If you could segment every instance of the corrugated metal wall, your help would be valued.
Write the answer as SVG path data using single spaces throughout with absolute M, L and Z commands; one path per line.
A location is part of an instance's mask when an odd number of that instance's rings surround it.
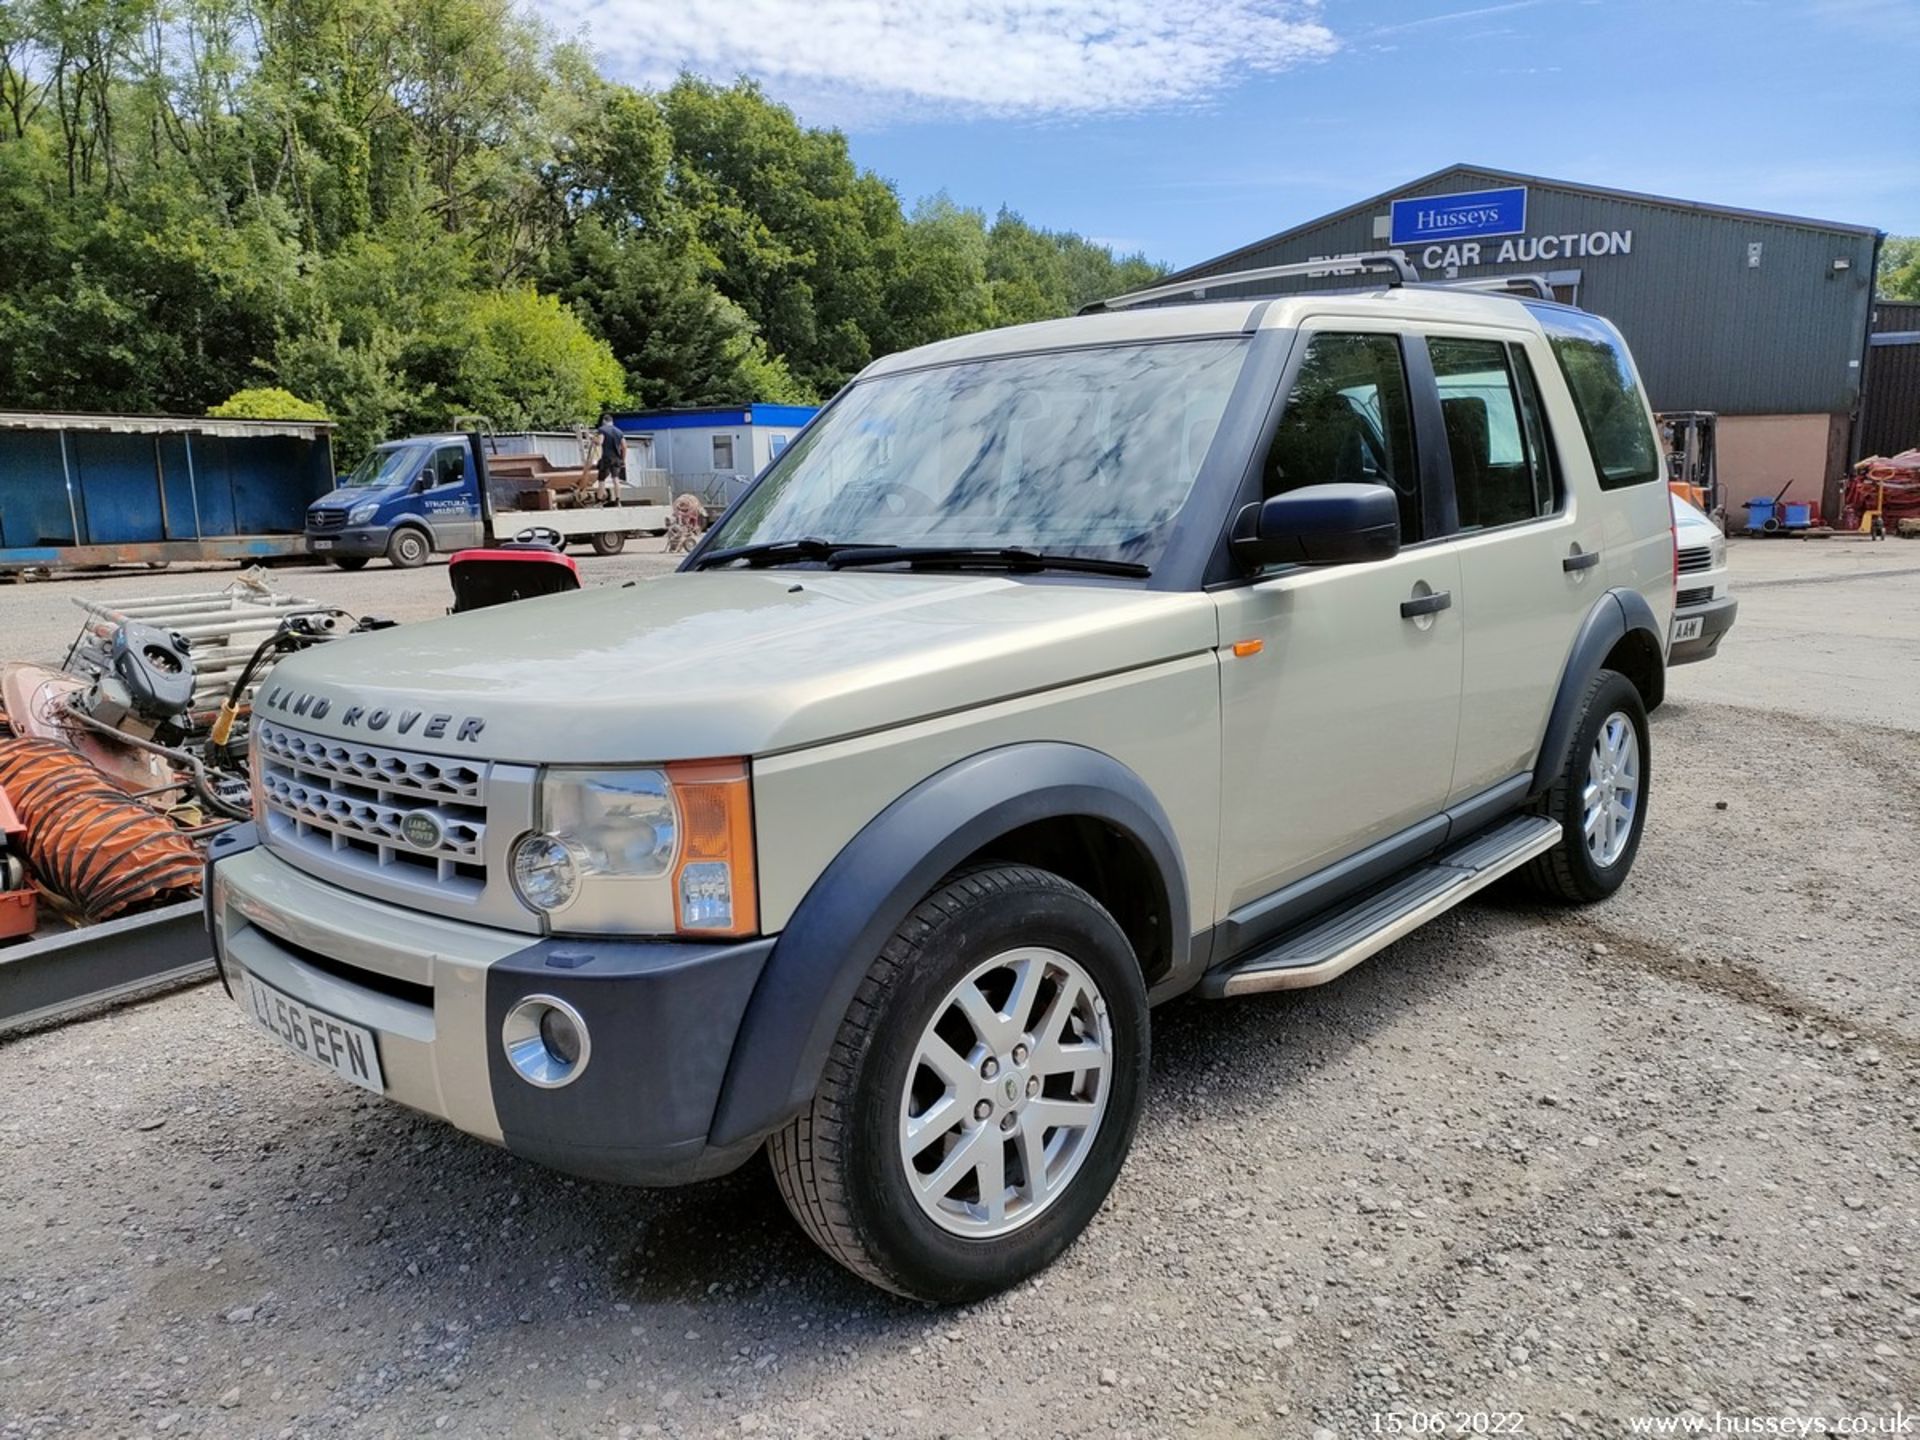
M 307 503 L 334 485 L 330 442 L 323 431 L 316 439 L 274 434 L 186 433 L 190 420 L 177 432 L 120 431 L 100 426 L 65 429 L 0 429 L 0 549 L 44 546 L 125 545 L 263 535 L 299 535 Z
M 1579 270 L 1578 304 L 1615 322 L 1629 340 L 1657 410 L 1704 409 L 1729 414 L 1852 413 L 1859 396 L 1874 250 L 1871 232 L 1823 229 L 1649 199 L 1627 198 L 1528 179 L 1527 238 L 1632 230 L 1632 252 L 1462 268 L 1460 277 Z M 1209 273 L 1384 248 L 1374 223 L 1389 210 L 1385 200 L 1303 228 L 1279 243 L 1261 243 L 1182 273 Z M 1397 198 L 1496 188 L 1521 183 L 1510 176 L 1461 167 L 1395 192 Z M 1286 281 L 1257 293 L 1353 285 L 1352 278 L 1322 282 Z M 1425 276 L 1440 277 L 1424 267 L 1425 246 L 1408 252 Z M 1501 241 L 1481 241 L 1483 255 L 1493 257 Z M 1750 267 L 1748 246 L 1761 245 L 1759 265 Z
M 1896 302 L 1877 300 L 1872 322 L 1873 340 L 1868 359 L 1867 390 L 1862 414 L 1859 451 L 1862 456 L 1891 455 L 1920 446 L 1920 302 Z

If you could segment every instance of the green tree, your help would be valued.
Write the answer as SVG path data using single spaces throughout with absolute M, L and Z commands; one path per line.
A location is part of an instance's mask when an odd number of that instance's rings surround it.
M 892 185 L 853 163 L 843 134 L 806 126 L 754 86 L 685 79 L 656 94 L 606 81 L 579 45 L 555 42 L 509 0 L 0 0 L 0 392 L 10 404 L 65 409 L 203 411 L 244 390 L 281 388 L 334 415 L 341 461 L 394 432 L 443 426 L 455 410 L 485 410 L 500 424 L 570 422 L 623 395 L 648 405 L 818 398 L 879 355 L 978 327 L 1057 316 L 1158 272 L 1083 239 L 931 198 L 906 214 Z
M 1889 237 L 1882 245 L 1876 288 L 1877 295 L 1890 300 L 1920 301 L 1920 237 Z
M 767 348 L 744 311 L 709 285 L 695 256 L 667 241 L 617 231 L 594 216 L 580 224 L 554 259 L 546 283 L 607 340 L 625 372 L 626 384 L 634 403 L 648 408 L 761 401 L 804 403 L 816 398 Z
M 457 410 L 488 416 L 501 429 L 555 428 L 592 423 L 603 410 L 624 406 L 627 396 L 624 372 L 606 342 L 589 332 L 575 313 L 554 297 L 521 288 L 482 297 L 470 306 L 457 339 L 458 351 L 449 392 Z
M 279 387 L 253 387 L 237 391 L 225 400 L 207 410 L 208 417 L 300 421 L 325 421 L 330 418 L 325 408 Z

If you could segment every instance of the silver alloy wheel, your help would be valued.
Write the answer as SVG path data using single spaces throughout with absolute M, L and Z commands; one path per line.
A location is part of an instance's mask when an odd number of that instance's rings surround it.
M 908 1183 L 923 1211 L 945 1230 L 969 1239 L 1003 1236 L 1031 1222 L 1064 1192 L 1090 1152 L 1104 1115 L 1111 1086 L 1113 1040 L 1107 1005 L 1088 972 L 1069 956 L 1049 948 L 1025 947 L 1000 953 L 978 966 L 948 993 L 921 1034 L 901 1101 L 899 1143 Z
M 1588 775 L 1582 796 L 1583 833 L 1589 854 L 1600 868 L 1615 864 L 1627 846 L 1637 814 L 1640 789 L 1640 757 L 1637 731 L 1629 715 L 1615 710 L 1603 722 L 1589 758 Z

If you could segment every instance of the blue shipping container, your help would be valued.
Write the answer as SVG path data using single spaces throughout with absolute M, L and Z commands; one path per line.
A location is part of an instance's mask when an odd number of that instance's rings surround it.
M 0 570 L 139 562 L 244 559 L 302 552 L 305 508 L 334 484 L 330 424 L 161 417 L 0 412 Z

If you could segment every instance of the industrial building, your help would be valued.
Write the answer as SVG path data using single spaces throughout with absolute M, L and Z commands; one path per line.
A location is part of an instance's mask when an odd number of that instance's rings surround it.
M 622 413 L 613 418 L 627 437 L 627 465 L 629 478 L 645 471 L 664 471 L 674 492 L 693 492 L 723 505 L 731 503 L 763 468 L 780 455 L 791 439 L 817 412 L 818 406 L 755 404 Z
M 1391 248 L 1402 250 L 1426 278 L 1472 279 L 1524 273 L 1546 277 L 1558 297 L 1611 319 L 1628 338 L 1656 410 L 1717 412 L 1719 477 L 1729 504 L 1782 491 L 1837 513 L 1840 481 L 1863 441 L 1863 377 L 1868 359 L 1873 277 L 1882 233 L 1869 227 L 1658 197 L 1459 163 L 1182 271 L 1179 279 Z M 1221 296 L 1352 285 L 1350 276 L 1210 289 Z

